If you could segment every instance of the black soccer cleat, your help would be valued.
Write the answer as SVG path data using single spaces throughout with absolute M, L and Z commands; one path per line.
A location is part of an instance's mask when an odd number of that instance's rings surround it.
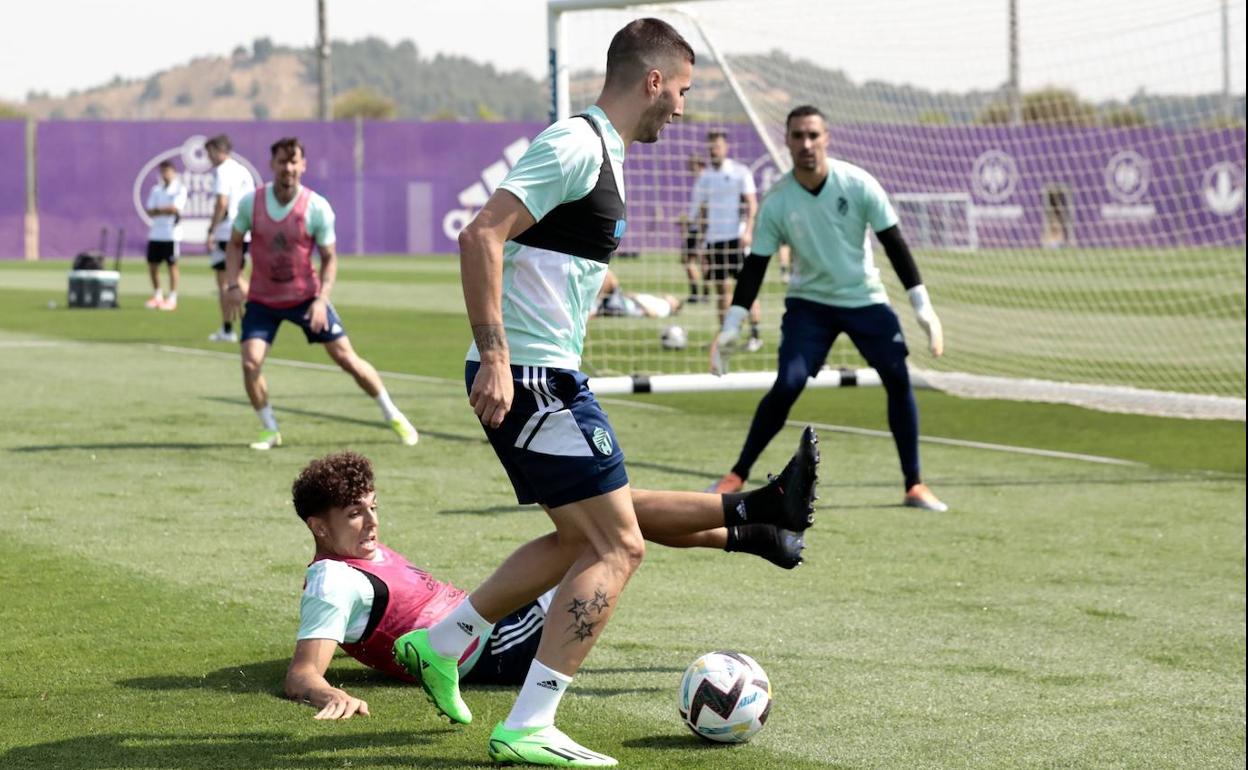
M 803 429 L 797 450 L 788 463 L 778 476 L 769 476 L 765 489 L 774 490 L 775 510 L 774 522 L 779 528 L 800 532 L 813 525 L 818 475 L 817 470 L 820 459 L 817 434 L 810 425 Z
M 803 563 L 802 552 L 805 548 L 804 533 L 775 527 L 775 550 L 759 554 L 779 567 L 790 570 Z

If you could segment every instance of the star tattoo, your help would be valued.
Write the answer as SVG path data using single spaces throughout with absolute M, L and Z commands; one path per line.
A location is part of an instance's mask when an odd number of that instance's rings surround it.
M 568 627 L 577 642 L 581 642 L 587 639 L 593 635 L 593 629 L 596 623 L 591 623 L 582 620 Z
M 588 614 L 589 610 L 589 602 L 579 599 L 573 598 L 567 610 L 572 614 L 577 621 L 583 621 Z
M 605 593 L 599 590 L 595 590 L 594 598 L 589 603 L 589 607 L 600 613 L 604 611 L 610 606 L 608 597 Z

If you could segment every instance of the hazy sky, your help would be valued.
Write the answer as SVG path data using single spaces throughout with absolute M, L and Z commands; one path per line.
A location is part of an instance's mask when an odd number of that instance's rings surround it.
M 20 24 L 13 2 L 0 11 L 0 98 L 20 102 L 31 89 L 59 94 L 104 83 L 116 75 L 139 79 L 202 55 L 218 56 L 262 36 L 288 45 L 312 45 L 316 35 L 315 0 L 215 0 L 208 2 L 157 0 L 40 0 L 20 5 Z M 761 0 L 723 5 L 698 3 L 694 7 L 711 28 L 720 27 L 718 46 L 727 51 L 781 48 L 846 71 L 854 81 L 877 79 L 938 89 L 992 88 L 1006 76 L 1006 0 Z M 1153 92 L 1218 91 L 1221 87 L 1220 0 L 1019 0 L 1022 34 L 1023 88 L 1052 84 L 1074 86 L 1090 98 L 1125 97 L 1141 86 Z M 330 37 L 353 40 L 372 35 L 393 42 L 412 39 L 423 55 L 452 52 L 544 78 L 547 66 L 545 0 L 328 0 Z M 1232 90 L 1244 93 L 1245 0 L 1230 0 Z

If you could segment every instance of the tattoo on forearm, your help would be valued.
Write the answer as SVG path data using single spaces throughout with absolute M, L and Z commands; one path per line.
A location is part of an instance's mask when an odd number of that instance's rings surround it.
M 507 349 L 507 341 L 504 326 L 495 324 L 482 324 L 472 326 L 474 339 L 479 352 Z
M 595 589 L 593 596 L 588 598 L 580 598 L 574 597 L 565 608 L 571 618 L 571 622 L 567 629 L 571 637 L 567 643 L 582 642 L 594 635 L 595 628 L 601 624 L 607 611 L 611 606 L 611 598 L 605 592 L 599 589 Z

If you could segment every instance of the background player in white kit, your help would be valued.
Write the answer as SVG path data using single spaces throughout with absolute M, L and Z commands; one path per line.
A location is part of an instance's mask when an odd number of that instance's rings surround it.
M 232 144 L 227 134 L 220 134 L 209 139 L 205 144 L 205 149 L 214 167 L 214 209 L 208 231 L 207 248 L 218 288 L 218 297 L 222 315 L 222 326 L 208 337 L 210 341 L 227 342 L 238 342 L 238 336 L 232 326 L 236 318 L 232 317 L 227 301 L 226 280 L 226 250 L 231 237 L 233 222 L 237 216 L 239 204 L 243 197 L 256 189 L 257 182 L 246 168 L 231 156 Z M 240 277 L 242 294 L 246 295 L 247 288 L 245 277 Z M 249 240 L 243 242 L 243 254 L 245 259 Z
M 701 171 L 696 180 L 691 197 L 689 219 L 700 226 L 705 248 L 705 282 L 714 285 L 718 300 L 718 317 L 721 324 L 732 299 L 735 278 L 750 247 L 755 217 L 758 209 L 756 186 L 750 169 L 728 157 L 727 135 L 721 130 L 710 130 L 707 135 L 709 166 Z M 758 327 L 761 316 L 759 304 L 754 302 L 750 312 L 751 332 L 745 348 L 750 352 L 758 350 L 762 344 Z
M 165 160 L 160 163 L 158 169 L 160 180 L 151 188 L 145 204 L 145 211 L 152 220 L 149 232 L 146 257 L 154 294 L 145 304 L 148 309 L 173 310 L 177 308 L 177 294 L 179 277 L 178 262 L 182 232 L 180 224 L 181 213 L 187 204 L 188 192 L 179 179 L 172 162 Z M 159 279 L 159 269 L 161 262 L 167 263 L 170 279 L 170 292 L 167 298 L 163 297 Z

